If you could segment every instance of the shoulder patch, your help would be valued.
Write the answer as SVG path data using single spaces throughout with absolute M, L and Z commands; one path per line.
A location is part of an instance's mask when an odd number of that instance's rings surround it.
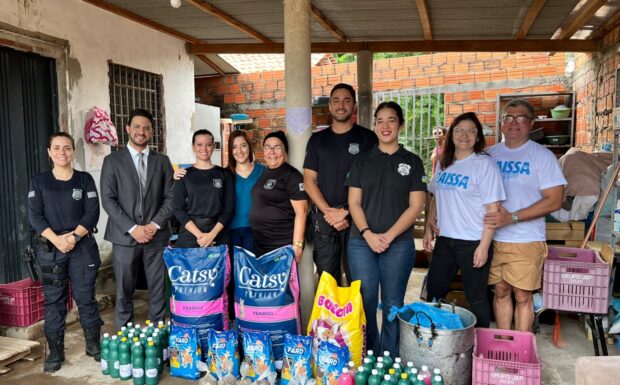
M 33 198 L 37 195 L 36 194 L 34 190 L 30 191 L 28 193 L 28 198 Z
M 299 191 L 303 191 L 301 192 L 305 191 L 304 187 L 304 183 L 299 183 Z
M 87 198 L 96 198 L 97 196 L 97 192 L 95 191 L 89 191 L 91 192 L 87 192 Z

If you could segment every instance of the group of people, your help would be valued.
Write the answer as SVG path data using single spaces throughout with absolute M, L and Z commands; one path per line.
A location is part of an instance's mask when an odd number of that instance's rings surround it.
M 250 140 L 244 131 L 233 131 L 229 138 L 228 168 L 214 165 L 211 159 L 215 145 L 213 133 L 200 129 L 193 134 L 192 147 L 196 160 L 192 167 L 174 172 L 169 158 L 148 148 L 155 127 L 150 112 L 137 108 L 127 120 L 128 145 L 104 158 L 100 183 L 102 208 L 109 214 L 104 238 L 113 244 L 113 265 L 116 278 L 116 324 L 119 328 L 133 319 L 133 297 L 139 265 L 143 263 L 149 292 L 149 319 L 163 320 L 165 308 L 165 271 L 162 254 L 171 237 L 169 222 L 173 215 L 181 225 L 175 247 L 207 247 L 218 243 L 244 247 L 259 256 L 283 246 L 293 245 L 296 261 L 300 263 L 307 233 L 314 244 L 313 258 L 318 275 L 325 271 L 344 283 L 360 279 L 367 324 L 367 348 L 399 354 L 399 325 L 389 321 L 385 310 L 380 332 L 375 313 L 380 301 L 384 309 L 402 306 L 414 259 L 413 224 L 425 206 L 427 181 L 422 160 L 399 144 L 399 133 L 405 122 L 401 107 L 395 102 L 383 102 L 376 107 L 374 132 L 353 123 L 357 96 L 350 84 L 337 84 L 331 91 L 329 105 L 333 125 L 312 135 L 308 142 L 302 173 L 287 163 L 288 141 L 284 131 L 271 132 L 263 139 L 264 166 L 256 162 Z M 501 128 L 506 141 L 486 150 L 481 124 L 474 113 L 465 113 L 454 119 L 436 156 L 437 166 L 428 189 L 433 193 L 423 245 L 429 252 L 437 235 L 428 278 L 428 298 L 444 298 L 458 269 L 462 272 L 467 297 L 480 326 L 489 326 L 490 312 L 487 300 L 487 283 L 495 286 L 494 306 L 498 327 L 510 329 L 513 315 L 512 292 L 516 297 L 515 322 L 517 330 L 529 329 L 532 319 L 531 293 L 538 287 L 543 259 L 546 253 L 543 216 L 559 207 L 565 181 L 552 153 L 528 139 L 535 113 L 528 103 L 517 99 L 505 106 Z M 64 358 L 64 333 L 69 280 L 72 286 L 86 340 L 86 354 L 99 360 L 98 340 L 102 323 L 95 299 L 95 281 L 100 261 L 94 234 L 99 216 L 99 197 L 92 176 L 71 168 L 75 144 L 67 133 L 52 134 L 47 148 L 54 169 L 33 177 L 28 195 L 30 223 L 42 241 L 36 255 L 42 267 L 46 314 L 45 330 L 50 350 L 43 370 L 58 371 Z

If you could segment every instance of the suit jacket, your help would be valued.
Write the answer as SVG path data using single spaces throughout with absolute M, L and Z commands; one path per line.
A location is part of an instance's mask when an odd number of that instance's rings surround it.
M 128 149 L 124 148 L 105 157 L 102 168 L 100 181 L 102 206 L 108 215 L 108 219 L 104 239 L 114 243 L 126 246 L 132 246 L 138 244 L 135 240 L 127 231 L 135 225 L 143 225 L 153 222 L 160 226 L 152 241 L 167 241 L 170 236 L 169 220 L 173 212 L 173 169 L 168 157 L 154 151 L 150 150 L 147 162 L 147 174 L 145 194 L 141 198 L 140 193 L 138 174 Z

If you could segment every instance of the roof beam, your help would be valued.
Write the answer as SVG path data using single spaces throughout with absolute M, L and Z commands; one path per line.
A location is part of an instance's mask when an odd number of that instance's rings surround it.
M 603 37 L 607 33 L 616 27 L 620 24 L 620 10 L 613 15 L 609 18 L 597 29 L 592 32 L 588 38 L 589 39 L 599 39 Z
M 357 52 L 361 50 L 369 50 L 373 52 L 501 52 L 597 52 L 599 40 L 560 40 L 538 39 L 525 39 L 519 40 L 509 39 L 507 40 L 439 40 L 395 41 L 347 42 L 317 42 L 311 43 L 311 52 L 315 53 L 332 52 Z M 215 53 L 219 54 L 230 53 L 284 53 L 284 43 L 250 44 L 200 44 L 190 44 L 188 48 L 189 52 L 194 54 Z
M 432 34 L 431 23 L 427 5 L 426 0 L 416 0 L 416 4 L 422 27 L 423 31 L 424 39 L 427 40 L 433 40 Z
M 527 12 L 523 19 L 519 28 L 515 36 L 516 39 L 524 39 L 527 35 L 536 18 L 537 18 L 544 5 L 546 0 L 533 0 L 529 7 Z
M 255 38 L 264 43 L 270 43 L 273 41 L 254 29 L 213 5 L 203 0 L 184 0 L 188 3 L 204 12 L 208 13 L 218 18 L 230 26 L 247 34 Z
M 198 54 L 197 57 L 207 65 L 217 72 L 220 75 L 226 75 L 226 73 L 217 65 L 205 55 L 203 54 Z
M 170 28 L 122 8 L 102 0 L 82 0 L 85 2 L 103 9 L 122 17 L 126 18 L 143 25 L 152 28 L 161 32 L 190 43 L 200 43 L 200 40 L 191 36 Z
M 323 12 L 311 3 L 311 14 L 324 29 L 329 32 L 333 35 L 341 42 L 348 42 L 349 38 L 330 20 L 322 13 Z
M 555 32 L 551 38 L 552 39 L 570 39 L 573 35 L 576 32 L 585 25 L 585 24 L 601 7 L 607 3 L 607 0 L 581 0 L 575 7 L 564 21 Z

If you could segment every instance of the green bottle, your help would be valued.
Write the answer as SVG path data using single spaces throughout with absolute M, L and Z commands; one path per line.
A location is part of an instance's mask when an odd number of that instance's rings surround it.
M 145 371 L 144 373 L 145 363 L 144 350 L 141 345 L 139 341 L 135 341 L 133 345 L 132 350 L 132 369 L 133 385 L 145 385 Z
M 367 385 L 368 379 L 368 372 L 366 371 L 366 367 L 362 366 L 359 366 L 356 372 L 354 377 L 355 381 L 355 385 Z
M 370 374 L 373 369 L 374 369 L 374 365 L 371 359 L 372 358 L 367 357 L 365 359 L 364 357 L 364 362 L 363 366 L 365 367 L 367 373 Z
M 161 374 L 163 371 L 163 354 L 161 336 L 156 329 L 152 336 L 157 353 L 158 365 L 158 372 Z
M 377 362 L 375 369 L 376 369 L 381 379 L 382 378 L 383 378 L 386 373 L 385 371 L 384 364 L 381 362 Z
M 121 380 L 130 380 L 132 375 L 131 366 L 130 346 L 126 337 L 123 337 L 119 346 L 119 375 Z
M 127 337 L 128 331 L 126 327 L 124 325 L 122 328 L 121 326 L 120 332 L 121 332 L 123 337 Z
M 109 355 L 109 362 L 110 376 L 113 378 L 120 378 L 119 369 L 120 365 L 119 360 L 119 345 L 118 336 L 112 336 L 109 346 L 110 350 Z
M 110 374 L 109 362 L 109 358 L 110 348 L 109 349 L 110 340 L 109 333 L 104 333 L 103 337 L 101 341 L 101 366 L 102 374 L 106 375 Z
M 146 349 L 147 345 L 148 347 L 148 342 L 147 337 L 145 333 L 140 333 L 139 337 L 141 345 L 142 345 L 143 349 L 147 350 Z
M 433 376 L 432 385 L 444 385 L 443 379 L 442 379 L 441 375 L 437 374 Z
M 390 368 L 388 371 L 388 374 L 390 378 L 390 381 L 395 385 L 396 385 L 398 381 L 398 376 L 397 378 L 395 370 L 394 368 Z
M 168 345 L 165 328 L 163 321 L 159 321 L 157 330 L 160 335 L 160 348 L 162 351 L 162 357 L 164 362 L 168 362 Z
M 412 369 L 415 369 L 414 366 L 413 362 L 409 361 L 408 361 L 406 365 L 406 367 L 404 371 L 407 375 L 408 373 L 408 379 L 409 377 L 410 381 L 415 381 L 416 376 L 412 376 Z M 417 368 L 416 371 L 417 373 Z
M 126 326 L 128 329 L 132 329 L 133 328 L 133 324 L 132 322 L 128 322 L 126 325 Z
M 367 353 L 366 357 L 370 359 L 372 362 L 373 366 L 373 368 L 376 363 L 376 356 L 374 354 L 373 350 L 368 350 Z
M 426 385 L 426 382 L 424 380 L 424 375 L 418 373 L 416 383 L 415 381 L 414 385 Z
M 402 373 L 400 377 L 400 380 L 398 381 L 398 385 L 411 385 L 410 381 L 408 380 L 408 376 L 406 373 Z
M 152 323 L 148 320 L 146 321 L 147 325 L 147 335 L 151 337 L 155 329 Z
M 393 366 L 394 362 L 393 358 L 391 356 L 389 351 L 384 351 L 383 360 L 384 364 L 386 368 L 390 368 Z
M 145 354 L 145 385 L 157 385 L 158 381 L 157 356 L 156 349 L 152 340 L 148 342 Z
M 379 374 L 377 369 L 372 369 L 371 375 L 368 379 L 368 385 L 381 385 L 382 379 L 382 378 Z
M 395 362 L 392 367 L 395 371 L 397 379 L 400 379 L 400 377 L 403 372 L 401 366 L 402 365 L 398 362 Z
M 381 385 L 394 385 L 394 384 L 391 379 L 389 374 L 385 374 L 381 383 Z
M 384 359 L 383 357 L 377 357 L 375 364 L 375 369 L 379 363 L 384 364 L 384 368 L 385 368 Z

